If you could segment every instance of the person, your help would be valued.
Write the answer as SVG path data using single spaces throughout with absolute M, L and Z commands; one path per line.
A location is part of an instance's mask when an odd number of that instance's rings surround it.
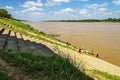
M 70 45 L 70 43 L 68 42 L 65 43 L 68 45 Z
M 81 54 L 81 50 L 82 50 L 80 46 L 78 49 L 78 53 L 79 51 Z
M 99 58 L 99 54 L 97 52 L 96 57 L 97 58 Z

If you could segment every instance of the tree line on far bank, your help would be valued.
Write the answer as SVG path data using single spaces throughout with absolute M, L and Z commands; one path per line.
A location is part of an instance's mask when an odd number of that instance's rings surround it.
M 50 20 L 47 22 L 120 22 L 120 18 L 107 18 L 109 19 L 104 19 L 100 20 L 96 19 L 91 19 L 79 20 Z

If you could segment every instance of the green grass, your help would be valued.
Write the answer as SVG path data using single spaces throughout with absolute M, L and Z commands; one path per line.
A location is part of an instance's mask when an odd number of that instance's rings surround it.
M 37 30 L 32 27 L 28 24 L 24 24 L 20 21 L 10 19 L 6 18 L 0 18 L 0 21 L 6 24 L 16 27 L 16 28 L 28 31 L 39 35 L 44 35 L 45 37 L 46 34 L 44 32 L 40 31 Z
M 86 70 L 86 73 L 90 76 L 96 78 L 98 79 L 96 80 L 120 80 L 120 76 L 116 75 L 110 74 L 109 73 L 97 70 Z
M 33 30 L 32 26 L 31 28 L 30 25 L 26 25 L 22 23 L 19 21 L 14 20 L 6 18 L 1 18 L 3 19 L 0 19 L 1 22 L 8 24 L 12 26 L 14 26 L 18 28 L 21 28 L 25 30 L 29 30 L 29 31 Z
M 102 76 L 107 80 L 120 80 L 120 77 L 115 75 L 112 75 L 106 72 L 95 70 L 94 69 L 93 73 L 98 75 L 99 76 L 97 77 Z
M 30 53 L 22 53 L 10 52 L 2 50 L 0 50 L 0 57 L 11 65 L 15 67 L 17 67 L 25 71 L 26 73 L 27 74 L 33 76 L 35 78 L 47 77 L 47 80 L 93 80 L 92 78 L 88 76 L 84 73 L 83 72 L 78 70 L 77 68 L 73 66 L 71 62 L 70 63 L 69 59 L 61 58 L 61 57 L 57 55 L 49 56 L 50 57 L 46 56 L 41 56 Z
M 0 71 L 0 80 L 14 80 L 12 78 L 8 76 L 9 75 L 5 73 Z

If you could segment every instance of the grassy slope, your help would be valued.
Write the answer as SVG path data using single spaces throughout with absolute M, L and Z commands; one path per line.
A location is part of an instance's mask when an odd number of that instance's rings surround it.
M 0 50 L 0 57 L 12 66 L 17 67 L 25 71 L 27 75 L 31 75 L 33 78 L 37 78 L 37 79 L 41 78 L 41 77 L 46 79 L 47 80 L 93 80 L 92 78 L 88 76 L 84 73 L 81 71 L 80 71 L 76 68 L 70 63 L 69 59 L 64 59 L 59 56 L 56 55 L 52 56 L 49 57 L 36 55 L 31 53 L 32 54 L 28 53 L 22 53 L 10 52 L 2 50 Z
M 83 78 L 83 80 L 86 78 L 90 78 L 91 80 L 91 78 L 87 76 L 83 73 L 78 71 L 78 69 L 71 65 L 68 59 L 63 59 L 56 55 L 52 57 L 47 57 L 39 56 L 40 59 L 38 59 L 38 56 L 31 54 L 21 53 L 16 55 L 16 53 L 12 52 L 9 53 L 9 52 L 0 51 L 0 53 L 4 52 L 5 53 L 7 54 L 2 55 L 1 53 L 2 59 L 3 59 L 8 62 L 13 64 L 13 65 L 18 67 L 21 66 L 22 66 L 22 70 L 23 68 L 26 72 L 31 74 L 35 77 L 42 76 L 46 77 L 44 76 L 48 75 L 46 76 L 50 78 L 50 79 L 61 80 L 67 79 L 68 80 L 78 80 Z M 10 27 L 0 25 L 1 26 L 7 29 L 13 30 L 14 31 L 19 32 L 23 34 L 28 35 L 35 38 L 42 39 L 46 41 L 51 43 L 60 45 L 64 47 L 68 47 L 68 46 L 59 42 L 55 39 L 46 35 L 45 33 L 41 32 L 39 32 L 39 31 L 32 28 L 31 26 L 27 25 L 24 24 L 18 21 L 14 20 L 7 19 L 3 18 L 5 19 L 0 19 L 1 22 L 17 27 L 17 29 L 9 28 Z M 120 78 L 117 76 L 107 74 L 101 71 L 102 72 L 97 71 L 97 73 L 93 71 L 89 73 L 91 73 L 94 75 L 89 75 L 93 77 L 94 76 L 99 78 L 101 76 L 105 78 L 107 80 L 112 80 L 112 76 L 113 78 L 114 76 L 115 80 L 119 80 Z M 74 50 L 76 49 L 70 46 L 69 48 Z M 31 73 L 31 68 L 33 72 L 33 73 Z M 22 56 L 23 54 L 27 56 Z M 42 71 L 42 75 L 40 74 Z M 14 55 L 15 57 L 15 58 L 13 57 Z M 42 68 L 42 69 L 40 68 L 41 66 Z M 25 63 L 24 61 L 25 58 Z M 75 72 L 74 74 L 72 73 Z M 9 57 L 9 61 L 8 59 Z M 43 63 L 42 61 L 43 59 Z M 40 60 L 40 64 L 39 62 Z M 34 73 L 34 75 L 32 74 Z M 8 55 L 9 54 L 11 55 Z M 54 64 L 51 64 L 52 63 Z M 69 67 L 70 66 L 72 67 Z M 27 70 L 29 71 L 26 71 Z M 68 71 L 65 71 L 66 70 Z M 59 72 L 60 71 L 62 72 Z M 75 76 L 76 75 L 78 76 Z

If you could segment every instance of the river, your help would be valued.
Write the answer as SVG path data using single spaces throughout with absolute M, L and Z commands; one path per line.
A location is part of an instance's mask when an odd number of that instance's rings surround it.
M 69 42 L 73 45 L 77 46 L 78 47 L 83 47 L 89 50 L 93 50 L 94 52 L 94 54 L 99 53 L 101 59 L 102 59 L 118 66 L 120 66 L 120 23 L 116 23 L 94 22 L 89 23 L 85 22 L 24 22 L 24 23 L 32 25 L 34 28 L 47 33 L 50 34 L 58 34 L 61 36 L 58 38 Z

